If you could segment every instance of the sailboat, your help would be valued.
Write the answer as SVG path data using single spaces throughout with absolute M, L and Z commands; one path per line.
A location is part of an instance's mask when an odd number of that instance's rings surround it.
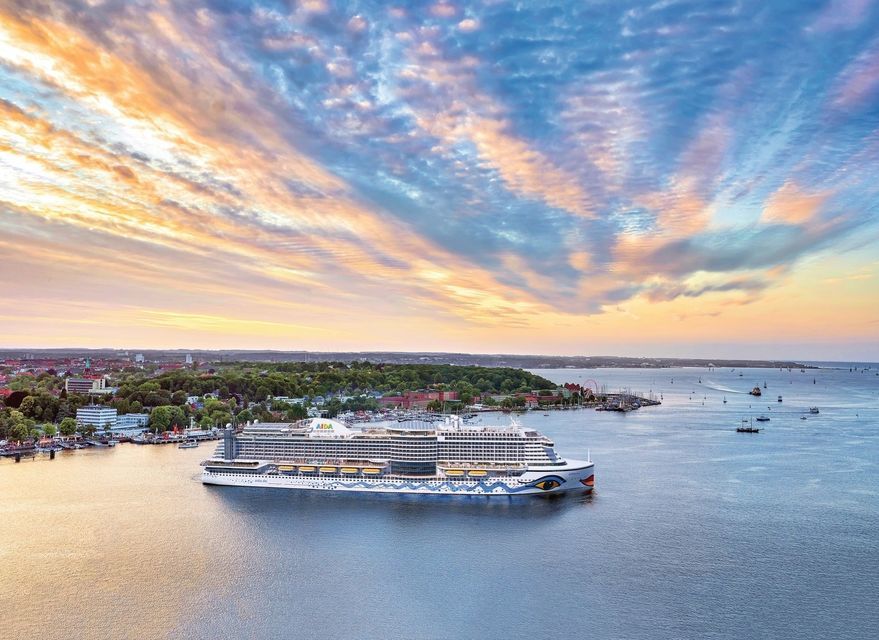
M 723 398 L 723 403 L 726 404 L 727 402 L 727 400 L 725 396 Z
M 749 422 L 747 419 L 743 419 L 741 425 L 736 430 L 737 432 L 744 433 L 759 433 L 760 429 L 753 426 L 753 422 Z

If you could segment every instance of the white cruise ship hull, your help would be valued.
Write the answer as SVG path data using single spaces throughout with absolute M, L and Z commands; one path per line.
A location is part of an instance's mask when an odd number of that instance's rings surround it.
M 589 492 L 593 489 L 594 477 L 594 466 L 592 462 L 568 460 L 565 465 L 531 468 L 522 475 L 515 477 L 464 478 L 387 476 L 378 478 L 358 477 L 326 477 L 310 475 L 287 475 L 271 472 L 272 465 L 268 463 L 252 472 L 227 472 L 205 469 L 202 475 L 202 483 L 216 485 L 346 492 L 420 494 L 447 495 L 485 495 L 490 496 L 541 495 L 571 491 Z

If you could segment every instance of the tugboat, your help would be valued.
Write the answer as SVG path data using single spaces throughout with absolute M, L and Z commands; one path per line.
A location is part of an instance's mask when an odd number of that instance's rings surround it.
M 812 407 L 809 409 L 809 413 L 812 414 L 819 414 L 819 408 L 817 407 Z
M 751 424 L 749 424 L 748 420 L 744 419 L 743 418 L 741 426 L 736 429 L 737 432 L 744 433 L 759 433 L 760 429 L 755 427 Z
M 762 393 L 759 386 L 756 386 L 748 393 L 753 396 L 758 397 L 762 395 Z
M 755 419 L 759 422 L 766 422 L 770 421 L 770 418 L 764 415 L 762 415 L 758 417 Z

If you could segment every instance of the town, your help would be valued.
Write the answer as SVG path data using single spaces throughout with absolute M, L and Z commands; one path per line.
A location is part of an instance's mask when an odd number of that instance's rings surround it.
M 660 402 L 628 392 L 609 393 L 596 383 L 557 385 L 540 376 L 520 369 L 438 364 L 391 364 L 364 362 L 200 362 L 187 354 L 177 361 L 147 359 L 143 354 L 120 353 L 110 357 L 6 358 L 0 366 L 0 455 L 10 456 L 88 446 L 110 446 L 127 441 L 144 444 L 192 441 L 212 438 L 227 425 L 238 426 L 253 422 L 295 421 L 309 417 L 329 417 L 352 423 L 388 420 L 435 420 L 449 412 L 469 418 L 486 411 L 564 410 L 583 407 L 624 412 Z

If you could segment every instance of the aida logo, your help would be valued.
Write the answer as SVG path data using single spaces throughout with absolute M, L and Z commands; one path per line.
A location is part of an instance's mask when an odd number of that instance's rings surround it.
M 332 430 L 333 428 L 332 424 L 328 423 L 321 423 L 317 425 L 316 426 L 317 429 L 326 430 Z

